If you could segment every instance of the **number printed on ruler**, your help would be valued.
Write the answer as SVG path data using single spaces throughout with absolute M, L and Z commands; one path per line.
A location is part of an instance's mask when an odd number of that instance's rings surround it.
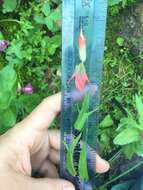
M 82 25 L 82 29 L 84 27 L 87 27 L 89 23 L 89 16 L 80 16 L 79 19 L 79 29 Z
M 82 6 L 83 8 L 88 7 L 90 8 L 92 0 L 82 0 Z

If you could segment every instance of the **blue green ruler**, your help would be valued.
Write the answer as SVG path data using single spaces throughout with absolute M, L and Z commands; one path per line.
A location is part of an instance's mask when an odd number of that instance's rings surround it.
M 99 107 L 100 99 L 100 90 L 102 77 L 103 57 L 104 53 L 105 31 L 106 27 L 107 7 L 107 0 L 63 0 L 62 35 L 62 102 L 61 125 L 61 152 L 60 171 L 61 177 L 71 181 L 75 186 L 77 190 L 92 190 L 96 182 L 95 175 L 96 153 L 96 146 L 97 132 L 99 113 L 98 115 L 98 110 L 93 113 L 88 118 L 85 124 L 85 129 L 83 133 L 80 132 L 74 128 L 74 126 L 78 112 L 74 110 L 78 100 L 84 99 L 84 95 L 90 91 L 95 91 L 89 98 L 89 102 L 88 111 L 90 112 L 95 109 Z M 75 80 L 73 80 L 76 66 L 80 63 L 78 41 L 81 30 L 86 40 L 86 60 L 84 63 L 85 70 L 88 77 L 88 80 L 83 90 L 76 89 Z M 81 161 L 80 157 L 81 151 L 83 155 L 86 155 L 86 161 Z M 86 146 L 86 153 L 83 149 L 83 142 Z M 79 85 L 83 82 L 76 78 Z M 66 163 L 70 161 L 69 154 L 71 157 L 71 163 Z M 82 68 L 78 68 L 79 73 Z M 67 152 L 71 150 L 71 155 Z M 76 145 L 72 145 L 74 141 Z M 81 166 L 82 162 L 83 162 L 83 168 Z M 84 169 L 86 167 L 86 172 Z

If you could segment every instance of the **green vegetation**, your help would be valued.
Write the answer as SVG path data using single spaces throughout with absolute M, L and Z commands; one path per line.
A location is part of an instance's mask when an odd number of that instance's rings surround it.
M 0 52 L 0 133 L 2 134 L 12 127 L 34 109 L 43 98 L 60 90 L 60 83 L 61 73 L 60 69 L 61 59 L 61 1 L 55 0 L 30 0 L 32 1 L 15 0 L 11 1 L 7 0 L 3 0 L 3 4 L 0 0 L 0 40 L 4 40 L 8 42 L 8 46 L 5 50 Z M 136 58 L 130 51 L 131 47 L 126 45 L 126 40 L 120 33 L 123 22 L 121 18 L 122 11 L 136 5 L 140 0 L 109 0 L 108 22 L 106 44 L 105 50 L 104 71 L 101 98 L 101 114 L 98 140 L 102 156 L 106 156 L 110 154 L 114 156 L 108 157 L 111 164 L 111 168 L 116 166 L 114 164 L 123 154 L 125 159 L 131 159 L 136 155 L 143 157 L 142 143 L 143 119 L 143 65 L 138 63 Z M 128 176 L 129 173 L 143 164 L 142 162 L 121 173 L 116 176 L 111 172 L 107 175 L 102 175 L 105 182 L 94 189 L 105 190 L 120 182 L 119 180 L 124 176 Z M 133 182 L 131 181 L 116 187 L 112 190 L 120 190 L 125 185 L 126 189 Z M 75 173 L 71 160 L 68 166 L 72 173 Z M 31 84 L 33 89 L 29 92 L 27 90 L 27 84 Z M 86 146 L 81 154 L 85 155 Z M 80 158 L 80 165 L 85 161 Z M 82 172 L 81 165 L 79 166 L 81 174 Z M 69 160 L 72 158 L 69 152 Z M 54 122 L 52 127 L 57 126 Z M 120 148 L 119 152 L 116 151 L 117 148 Z M 69 148 L 73 149 L 75 145 Z M 115 154 L 111 154 L 114 150 Z M 97 174 L 97 177 L 102 177 Z M 81 130 L 82 126 L 78 128 Z

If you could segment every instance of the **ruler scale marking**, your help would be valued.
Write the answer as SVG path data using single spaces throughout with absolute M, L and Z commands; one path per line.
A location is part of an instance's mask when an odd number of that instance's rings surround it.
M 100 101 L 100 89 L 102 77 L 102 65 L 104 49 L 105 31 L 106 22 L 107 6 L 107 0 L 63 0 L 63 16 L 62 33 L 63 31 L 62 40 L 62 99 L 61 130 L 61 161 L 60 166 L 61 170 L 61 177 L 70 180 L 76 186 L 76 190 L 92 190 L 92 186 L 94 186 L 96 182 L 95 175 L 93 169 L 95 166 L 96 159 L 95 158 L 95 153 L 97 133 L 97 128 L 99 115 L 98 111 L 97 111 L 89 117 L 86 126 L 86 136 L 85 141 L 88 146 L 87 150 L 88 170 L 90 178 L 89 180 L 81 180 L 79 176 L 71 176 L 68 172 L 66 166 L 66 149 L 64 143 L 71 145 L 74 136 L 77 138 L 78 134 L 74 128 L 74 124 L 76 116 L 74 112 L 74 102 L 72 95 L 72 91 L 74 88 L 74 81 L 68 81 L 72 76 L 74 72 L 75 66 L 80 63 L 77 41 L 81 28 L 82 27 L 84 33 L 87 40 L 87 58 L 85 63 L 85 67 L 91 83 L 98 86 L 98 90 L 95 96 L 90 97 L 89 107 L 89 111 L 98 106 Z M 74 157 L 75 162 L 74 165 L 79 173 L 78 164 L 79 156 L 81 149 L 80 143 L 75 148 Z

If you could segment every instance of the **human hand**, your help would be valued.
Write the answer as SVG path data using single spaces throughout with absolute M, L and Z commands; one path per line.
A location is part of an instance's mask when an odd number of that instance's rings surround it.
M 61 97 L 60 93 L 45 99 L 29 116 L 22 121 L 17 124 L 16 126 L 0 137 L 0 189 L 9 190 L 46 190 L 50 189 L 59 190 L 74 190 L 74 186 L 69 182 L 58 178 L 58 173 L 56 168 L 56 164 L 58 164 L 60 159 L 60 134 L 58 130 L 46 130 L 51 123 L 56 115 L 60 112 L 61 104 Z M 102 159 L 97 154 L 96 161 L 96 168 L 97 172 L 105 172 L 109 169 L 109 165 L 106 161 Z M 31 177 L 33 171 L 37 171 L 45 178 L 40 178 L 36 179 Z

